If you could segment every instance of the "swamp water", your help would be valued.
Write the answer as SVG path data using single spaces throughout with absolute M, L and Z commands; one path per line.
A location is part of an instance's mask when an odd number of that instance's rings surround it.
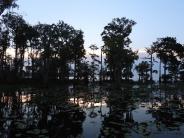
M 132 86 L 122 86 L 121 90 L 116 91 L 112 90 L 111 86 L 106 85 L 102 87 L 98 86 L 94 87 L 90 87 L 76 86 L 74 91 L 73 85 L 64 87 L 44 89 L 38 88 L 16 88 L 0 89 L 0 138 L 50 138 L 48 137 L 55 138 L 75 137 L 94 138 L 103 137 L 116 138 L 131 137 L 140 138 L 144 137 L 159 138 L 165 137 L 170 138 L 176 137 L 177 138 L 184 138 L 184 97 L 183 88 L 171 85 L 166 87 L 150 86 L 140 86 L 136 85 Z

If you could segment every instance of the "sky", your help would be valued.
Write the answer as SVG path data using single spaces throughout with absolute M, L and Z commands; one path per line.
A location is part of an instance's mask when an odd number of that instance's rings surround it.
M 76 29 L 80 29 L 84 32 L 85 46 L 87 49 L 91 44 L 95 44 L 99 47 L 103 45 L 102 39 L 100 34 L 102 33 L 103 29 L 107 24 L 111 22 L 113 18 L 121 17 L 125 17 L 133 20 L 137 23 L 134 27 L 130 37 L 132 41 L 131 47 L 134 49 L 140 49 L 140 52 L 144 47 L 149 47 L 158 38 L 168 36 L 176 37 L 179 43 L 184 43 L 184 20 L 183 16 L 184 10 L 184 0 L 18 0 L 17 3 L 19 6 L 18 13 L 24 16 L 24 19 L 29 23 L 33 25 L 38 23 L 38 22 L 51 24 L 52 23 L 57 23 L 60 19 L 71 25 Z

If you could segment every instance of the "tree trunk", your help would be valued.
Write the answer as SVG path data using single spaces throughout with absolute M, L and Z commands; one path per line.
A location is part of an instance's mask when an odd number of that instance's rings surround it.
M 164 83 L 166 83 L 166 63 L 164 63 Z
M 46 85 L 48 85 L 48 78 L 49 64 L 49 59 L 45 59 L 44 67 L 44 71 L 42 72 L 44 72 L 43 77 L 43 83 Z
M 150 80 L 152 84 L 153 79 L 152 74 L 153 76 L 153 58 L 151 53 L 151 61 L 150 74 Z
M 159 68 L 159 85 L 161 82 L 161 61 L 160 59 Z
M 101 63 L 100 76 L 100 84 L 102 84 L 102 47 L 101 49 L 101 59 L 100 63 Z
M 74 78 L 73 79 L 75 84 L 76 80 L 76 58 L 74 61 Z
M 74 76 L 73 80 L 74 78 L 74 83 L 76 83 L 76 72 L 77 60 L 77 56 L 76 58 L 77 54 L 77 50 L 75 46 L 74 51 Z
M 15 49 L 15 53 L 14 66 L 14 72 L 15 70 L 14 75 L 16 76 L 14 76 L 16 80 L 18 76 L 18 50 L 17 45 Z
M 24 46 L 21 52 L 21 59 L 20 72 L 21 80 L 23 76 L 23 74 L 24 60 L 25 48 Z
M 121 69 L 117 67 L 114 72 L 114 79 L 115 87 L 119 89 L 120 88 L 121 80 L 121 75 L 122 77 L 121 73 Z

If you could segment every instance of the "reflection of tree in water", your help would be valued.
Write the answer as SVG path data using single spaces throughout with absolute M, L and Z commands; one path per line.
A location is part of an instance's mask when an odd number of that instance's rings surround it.
M 110 89 L 109 91 L 109 95 L 108 100 L 107 102 L 110 109 L 109 114 L 110 115 L 106 116 L 103 122 L 102 128 L 101 131 L 101 137 L 124 137 L 127 132 L 129 132 L 129 128 L 131 128 L 134 122 L 132 114 L 133 107 L 133 103 L 130 88 L 128 87 L 124 87 L 124 88 L 120 90 L 116 90 Z
M 105 103 L 106 95 L 106 91 L 103 90 L 105 89 L 97 85 L 94 86 L 96 87 L 90 86 L 85 88 L 85 87 L 80 88 L 77 86 L 75 90 L 75 93 L 72 94 L 72 98 L 70 98 L 70 101 L 73 103 L 78 105 L 87 113 L 88 117 L 92 118 L 96 118 L 98 116 L 104 116 L 105 113 L 102 110 L 103 107 L 106 107 L 106 101 Z
M 62 137 L 74 136 L 78 136 L 82 131 L 82 123 L 85 117 L 84 112 L 77 106 L 68 102 L 68 97 L 66 89 L 50 90 L 37 90 L 31 89 L 25 88 L 27 89 L 13 89 L 10 91 L 1 91 L 0 96 L 0 137 L 4 138 L 7 137 L 23 137 L 21 138 L 30 137 L 57 137 L 64 136 Z
M 156 126 L 158 130 L 159 130 L 163 129 L 160 127 L 163 126 L 169 129 L 170 130 L 179 130 L 179 128 L 184 122 L 184 118 L 183 120 L 184 114 L 183 101 L 183 97 L 179 95 L 173 94 L 175 95 L 167 95 L 167 97 L 162 102 L 155 98 L 155 102 L 152 103 L 152 108 L 149 108 L 148 113 L 151 113 L 152 115 L 156 120 Z
M 180 91 L 178 91 L 177 87 L 166 86 L 158 87 L 154 85 L 149 88 L 148 86 L 145 90 L 149 93 L 148 88 L 150 89 L 149 99 L 147 99 L 145 94 L 145 98 L 142 97 L 142 100 L 140 97 L 141 102 L 145 102 L 140 104 L 140 107 L 146 110 L 145 115 L 149 115 L 152 119 L 148 121 L 149 120 L 137 124 L 136 131 L 136 133 L 142 135 L 147 136 L 151 135 L 151 137 L 155 135 L 155 133 L 162 135 L 167 132 L 171 132 L 174 136 L 176 131 L 176 133 L 181 132 L 180 128 L 182 128 L 184 120 L 183 119 L 184 116 L 183 99 L 181 95 Z M 140 93 L 142 93 L 141 90 Z

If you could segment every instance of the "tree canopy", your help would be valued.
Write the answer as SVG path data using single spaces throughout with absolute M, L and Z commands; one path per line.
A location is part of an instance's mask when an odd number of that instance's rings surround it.
M 153 47 L 152 47 L 154 52 L 155 52 L 157 56 L 164 65 L 164 73 L 163 78 L 165 83 L 167 76 L 166 72 L 168 68 L 169 68 L 171 72 L 173 71 L 171 71 L 174 65 L 175 67 L 175 69 L 178 70 L 177 68 L 179 68 L 178 63 L 183 56 L 183 52 L 184 50 L 183 46 L 179 43 L 177 42 L 176 38 L 172 37 L 166 37 L 162 38 L 158 38 L 156 42 L 153 43 Z
M 17 7 L 16 0 L 1 0 L 0 3 L 0 15 L 5 11 L 3 10 L 10 8 L 11 7 L 15 8 L 13 7 Z
M 104 42 L 103 50 L 106 55 L 106 61 L 109 71 L 110 69 L 111 74 L 111 78 L 119 85 L 122 77 L 122 70 L 125 70 L 128 66 L 125 64 L 129 62 L 130 66 L 132 64 L 137 57 L 133 55 L 136 55 L 129 46 L 131 42 L 129 36 L 132 31 L 132 27 L 136 24 L 135 21 L 127 19 L 128 18 L 114 18 L 111 23 L 104 27 L 104 30 L 101 35 Z

